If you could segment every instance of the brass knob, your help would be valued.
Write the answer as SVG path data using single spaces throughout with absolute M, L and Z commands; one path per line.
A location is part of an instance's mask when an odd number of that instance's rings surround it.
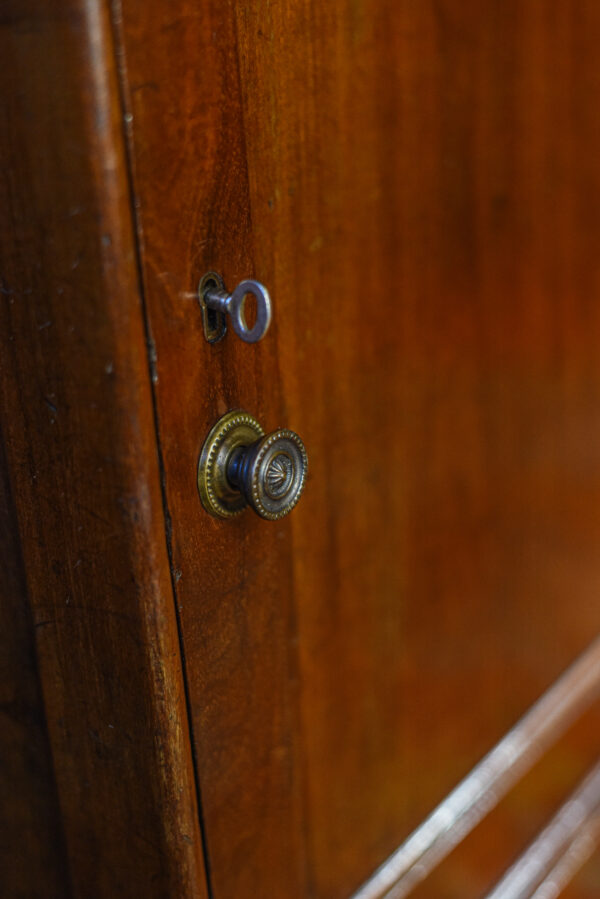
M 249 504 L 262 519 L 275 520 L 287 515 L 296 504 L 304 487 L 308 464 L 307 455 L 302 441 L 296 433 L 287 429 L 279 429 L 267 435 L 253 416 L 241 410 L 235 410 L 224 415 L 211 430 L 203 445 L 198 466 L 198 487 L 203 506 L 212 515 L 219 518 L 230 518 L 239 514 Z

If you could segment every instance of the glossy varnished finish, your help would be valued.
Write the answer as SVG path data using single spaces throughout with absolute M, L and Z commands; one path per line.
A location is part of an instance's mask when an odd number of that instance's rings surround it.
M 247 409 L 268 430 L 285 425 L 302 433 L 302 421 L 287 406 L 277 338 L 284 306 L 272 263 L 266 264 L 262 235 L 251 220 L 249 172 L 235 20 L 228 5 L 216 2 L 171 6 L 162 2 L 125 4 L 123 73 L 132 113 L 135 138 L 133 157 L 135 201 L 140 213 L 142 260 L 150 331 L 156 356 L 155 386 L 168 501 L 172 522 L 172 552 L 192 710 L 195 744 L 203 801 L 211 822 L 207 836 L 212 886 L 217 897 L 273 896 L 300 899 L 306 895 L 304 815 L 301 778 L 302 756 L 298 719 L 298 683 L 295 633 L 293 519 L 266 523 L 248 513 L 233 521 L 216 522 L 201 507 L 196 483 L 197 463 L 204 440 L 220 416 L 234 408 Z M 231 334 L 214 347 L 205 341 L 195 290 L 202 273 L 218 269 L 228 286 L 252 275 L 270 287 L 275 317 L 266 338 L 252 347 Z M 216 72 L 222 90 L 215 90 Z
M 155 387 L 181 622 L 215 896 L 346 897 L 370 874 L 592 639 L 599 628 L 600 473 L 600 317 L 597 248 L 600 237 L 600 133 L 595 102 L 600 83 L 600 7 L 592 3 L 485 0 L 252 3 L 125 0 L 115 13 L 121 40 L 146 301 L 156 360 Z M 196 463 L 204 438 L 221 414 L 239 406 L 253 412 L 269 428 L 285 424 L 301 433 L 312 461 L 303 501 L 285 523 L 215 522 L 202 512 L 196 490 Z M 262 343 L 250 348 L 233 339 L 207 346 L 193 291 L 207 270 L 219 270 L 228 285 L 251 276 L 270 286 L 274 324 Z M 599 741 L 596 718 L 588 740 Z
M 593 736 L 597 728 L 597 712 L 589 711 L 541 759 L 479 826 L 475 828 L 441 864 L 410 895 L 412 899 L 454 899 L 459 896 L 463 899 L 481 899 L 488 894 L 529 843 L 536 839 L 551 818 L 570 795 L 588 768 L 597 762 L 598 754 Z M 565 899 L 594 899 L 600 887 L 600 859 L 597 854 L 588 864 L 587 869 L 576 876 L 560 896 Z
M 61 817 L 53 823 L 54 838 L 44 837 L 49 811 L 40 785 L 38 832 L 44 854 L 32 852 L 28 871 L 3 896 L 69 896 L 69 886 L 60 884 L 62 831 L 73 893 L 80 897 L 205 896 L 205 879 L 163 515 L 147 355 L 136 269 L 119 97 L 109 18 L 102 2 L 4 2 L 0 19 L 0 89 L 4 101 L 0 138 L 0 260 L 0 415 L 20 539 L 3 559 L 1 594 L 21 555 Z M 14 796 L 1 807 L 2 828 L 27 828 Z M 19 695 L 35 695 L 35 679 L 26 671 Z M 30 880 L 53 852 L 57 858 L 33 887 Z M 17 614 L 19 581 L 8 599 Z M 23 635 L 21 664 L 33 652 Z M 32 782 L 48 780 L 48 773 L 31 771 Z M 36 753 L 34 732 L 28 752 Z M 2 854 L 3 877 L 9 863 Z
M 559 740 L 571 724 L 580 720 L 591 708 L 596 710 L 600 697 L 600 639 L 598 638 L 529 710 L 526 714 L 466 776 L 408 838 L 379 868 L 352 899 L 400 899 L 413 894 L 414 888 L 436 868 L 444 858 L 478 826 L 502 799 Z M 597 751 L 597 747 L 592 740 L 592 751 Z
M 542 899 L 543 895 L 548 896 L 545 886 L 555 878 L 567 884 L 572 878 L 570 870 L 563 873 L 565 865 L 574 867 L 573 874 L 587 861 L 597 844 L 600 833 L 600 762 L 597 762 L 578 786 L 569 796 L 553 818 L 489 893 L 486 899 Z

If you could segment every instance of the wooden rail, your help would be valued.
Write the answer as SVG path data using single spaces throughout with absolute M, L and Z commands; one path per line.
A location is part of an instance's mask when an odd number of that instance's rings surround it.
M 600 695 L 600 637 L 588 648 L 538 701 L 388 859 L 378 868 L 372 876 L 354 895 L 353 899 L 402 899 L 471 831 L 540 757 Z
M 509 869 L 489 895 L 486 899 L 554 899 L 570 881 L 576 872 L 592 853 L 600 835 L 600 761 L 592 770 L 560 809 L 552 820 L 514 864 Z

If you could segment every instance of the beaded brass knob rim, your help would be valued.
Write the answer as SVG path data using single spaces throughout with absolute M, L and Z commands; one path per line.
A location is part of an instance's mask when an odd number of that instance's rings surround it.
M 203 507 L 216 518 L 230 518 L 238 516 L 248 504 L 261 517 L 268 520 L 277 520 L 288 514 L 297 503 L 304 488 L 308 466 L 308 459 L 303 442 L 296 433 L 288 429 L 279 429 L 265 436 L 262 427 L 250 414 L 241 410 L 234 410 L 221 418 L 211 430 L 203 445 L 198 466 L 198 487 Z
M 308 465 L 307 455 L 302 441 L 296 433 L 287 429 L 280 429 L 258 441 L 255 455 L 251 457 L 250 486 L 250 494 L 248 498 L 255 511 L 264 519 L 277 520 L 288 514 L 298 502 L 304 487 Z
M 227 477 L 227 462 L 236 448 L 248 446 L 264 435 L 263 429 L 253 416 L 241 410 L 235 410 L 226 414 L 214 425 L 206 439 L 201 452 L 198 468 L 198 487 L 202 504 L 206 510 L 215 517 L 224 519 L 236 517 L 247 507 L 247 501 L 244 495 L 230 484 Z

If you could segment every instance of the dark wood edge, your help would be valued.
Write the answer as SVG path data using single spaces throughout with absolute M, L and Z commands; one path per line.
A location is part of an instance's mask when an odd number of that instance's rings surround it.
M 1 283 L 0 372 L 0 415 L 16 508 L 47 723 L 71 877 L 76 896 L 206 896 L 205 875 L 178 638 L 165 537 L 146 342 L 138 282 L 117 80 L 108 5 L 100 0 L 33 0 L 24 4 L 10 1 L 3 6 L 0 30 L 5 121 L 0 138 L 0 199 L 4 212 L 0 234 Z

